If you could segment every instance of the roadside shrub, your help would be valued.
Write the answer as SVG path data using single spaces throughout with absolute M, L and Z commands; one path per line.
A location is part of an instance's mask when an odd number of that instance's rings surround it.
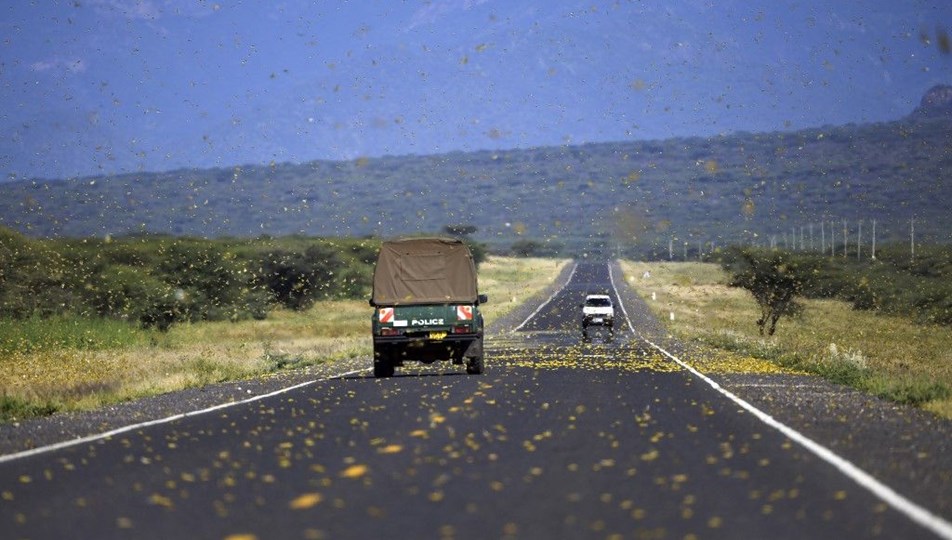
M 249 303 L 247 304 L 248 312 L 252 319 L 259 321 L 267 320 L 270 305 L 266 297 L 262 298 L 256 297 L 249 300 Z
M 208 242 L 183 241 L 174 243 L 164 250 L 158 269 L 158 277 L 172 288 L 172 299 L 165 292 L 153 304 L 153 311 L 149 318 L 160 321 L 167 317 L 157 316 L 163 313 L 173 313 L 176 320 L 224 320 L 236 317 L 236 313 L 244 303 L 242 296 L 247 287 L 250 276 L 245 265 L 238 261 L 235 255 L 219 246 Z
M 778 250 L 762 251 L 783 258 L 785 271 L 794 275 L 799 281 L 801 289 L 799 295 L 810 298 L 835 298 L 851 303 L 854 309 L 906 316 L 924 324 L 952 325 L 952 258 L 952 247 L 940 245 L 934 246 L 917 246 L 917 256 L 912 260 L 907 246 L 885 245 L 877 253 L 877 259 L 857 260 L 853 258 L 831 257 L 814 253 L 787 252 Z M 729 271 L 751 266 L 744 255 L 757 251 L 733 246 L 719 254 L 720 264 Z
M 260 267 L 257 278 L 259 284 L 268 290 L 275 302 L 294 310 L 304 310 L 312 306 L 318 298 L 330 296 L 336 274 L 341 268 L 341 263 L 336 253 L 328 248 L 320 245 L 311 245 L 304 252 L 283 250 L 277 250 L 267 253 L 260 262 Z
M 922 322 L 945 325 L 952 325 L 952 284 L 946 283 L 935 283 L 921 291 L 914 304 L 918 313 L 919 318 Z
M 802 311 L 802 306 L 794 299 L 801 294 L 812 272 L 806 265 L 783 252 L 754 249 L 738 249 L 725 266 L 726 270 L 732 274 L 729 285 L 746 289 L 753 295 L 761 310 L 761 317 L 756 321 L 761 335 L 774 335 L 778 320 L 783 316 L 796 316 Z
M 488 249 L 485 244 L 467 239 L 464 239 L 470 250 L 473 257 L 474 263 L 477 268 L 479 267 L 481 263 L 485 262 L 488 256 Z
M 60 254 L 46 249 L 42 246 L 31 246 L 28 253 L 16 259 L 17 269 L 14 273 L 15 277 L 9 289 L 13 294 L 10 299 L 11 315 L 15 318 L 38 316 L 47 317 L 66 313 L 79 307 L 76 289 L 71 286 L 69 273 L 71 266 Z
M 243 266 L 237 262 L 234 255 L 220 247 L 210 243 L 175 243 L 166 250 L 163 258 L 159 265 L 159 271 L 165 281 L 174 287 L 196 291 L 200 291 L 210 304 L 217 305 L 233 304 L 237 301 L 247 275 Z
M 116 239 L 105 238 L 40 240 L 30 238 L 0 226 L 0 319 L 17 320 L 63 316 L 97 317 L 136 322 L 147 328 L 165 329 L 181 321 L 265 319 L 274 303 L 301 310 L 324 298 L 353 298 L 365 295 L 371 284 L 373 265 L 379 243 L 372 239 L 336 239 L 332 241 L 302 237 L 213 240 L 151 236 Z
M 128 320 L 138 320 L 138 316 L 145 305 L 149 304 L 156 295 L 156 291 L 162 288 L 162 284 L 150 276 L 134 268 L 116 265 L 103 268 L 97 275 L 91 276 L 82 289 L 85 302 L 100 316 L 111 317 Z
M 361 263 L 368 265 L 373 265 L 376 260 L 379 247 L 379 243 L 362 242 L 351 245 L 349 249 L 352 255 Z
M 349 266 L 342 268 L 337 277 L 336 293 L 330 296 L 337 298 L 355 298 L 369 295 L 368 292 L 372 287 L 372 273 L 369 268 L 363 269 Z
M 811 371 L 820 375 L 827 379 L 840 384 L 857 387 L 869 374 L 867 358 L 859 351 L 849 350 L 842 351 L 832 342 L 824 355 L 814 361 L 811 365 L 807 366 Z
M 555 257 L 559 256 L 564 248 L 563 244 L 559 242 L 545 242 L 529 239 L 515 241 L 511 246 L 510 253 L 517 257 Z

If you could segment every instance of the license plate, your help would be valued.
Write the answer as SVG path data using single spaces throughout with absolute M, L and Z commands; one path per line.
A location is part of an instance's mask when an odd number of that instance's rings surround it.
M 438 341 L 442 340 L 448 335 L 447 332 L 430 332 L 429 335 L 429 339 L 432 340 Z
M 603 322 L 603 318 L 599 317 L 595 317 L 597 318 L 593 318 L 593 322 L 597 323 L 601 323 Z

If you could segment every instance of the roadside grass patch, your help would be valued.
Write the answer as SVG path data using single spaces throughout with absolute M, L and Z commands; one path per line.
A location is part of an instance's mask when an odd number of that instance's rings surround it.
M 489 302 L 480 308 L 487 325 L 509 312 L 537 293 L 555 280 L 564 267 L 571 262 L 566 259 L 491 257 L 480 265 L 478 279 L 480 292 L 489 295 Z
M 102 350 L 146 344 L 154 331 L 144 330 L 125 321 L 62 315 L 48 318 L 33 317 L 21 320 L 0 319 L 0 354 L 25 353 L 67 349 L 74 350 Z
M 370 332 L 373 310 L 365 300 L 322 300 L 306 311 L 273 310 L 265 320 L 186 322 L 172 326 L 167 332 L 141 329 L 136 323 L 109 319 L 60 316 L 47 319 L 0 320 L 0 421 L 5 422 L 46 415 L 62 410 L 82 410 L 187 388 L 259 376 L 290 369 L 298 369 L 344 359 L 368 358 L 373 354 Z M 491 297 L 483 312 L 487 323 L 515 308 L 522 301 L 550 284 L 569 261 L 491 257 L 479 267 L 480 291 Z
M 837 347 L 835 343 L 831 343 L 827 349 L 826 353 L 810 359 L 805 366 L 808 370 L 836 383 L 848 386 L 863 388 L 870 377 L 870 372 L 866 358 L 861 352 L 852 350 L 842 351 Z
M 7 423 L 16 422 L 23 419 L 38 416 L 45 416 L 55 413 L 59 408 L 55 404 L 49 403 L 37 403 L 6 395 L 0 395 L 0 422 Z
M 944 326 L 918 324 L 907 317 L 856 311 L 844 301 L 800 299 L 806 307 L 800 316 L 781 320 L 775 335 L 765 340 L 760 336 L 755 322 L 759 316 L 757 304 L 747 291 L 727 286 L 728 276 L 718 265 L 703 263 L 642 263 L 624 262 L 623 267 L 628 280 L 675 336 L 689 343 L 694 342 L 742 356 L 764 360 L 789 371 L 813 373 L 837 383 L 847 385 L 895 402 L 915 405 L 952 419 L 952 333 Z M 710 361 L 698 357 L 699 368 L 713 373 L 732 370 L 735 365 L 700 365 Z M 647 270 L 651 276 L 648 280 L 642 277 Z

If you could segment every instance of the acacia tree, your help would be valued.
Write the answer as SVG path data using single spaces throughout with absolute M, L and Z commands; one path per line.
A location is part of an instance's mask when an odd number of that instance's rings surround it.
M 794 299 L 801 294 L 813 273 L 810 263 L 781 251 L 768 251 L 756 249 L 738 249 L 725 259 L 725 266 L 732 276 L 728 285 L 746 289 L 752 294 L 760 307 L 761 315 L 757 322 L 761 334 L 774 335 L 778 320 L 783 316 L 793 316 L 802 312 L 803 306 Z

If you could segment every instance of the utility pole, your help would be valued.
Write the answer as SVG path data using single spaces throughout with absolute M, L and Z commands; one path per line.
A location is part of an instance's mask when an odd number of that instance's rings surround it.
M 825 255 L 825 221 L 821 221 L 821 253 Z
M 860 260 L 861 256 L 862 236 L 862 220 L 858 221 L 857 244 L 857 260 Z
M 669 260 L 673 260 L 673 238 L 672 236 L 669 240 Z
M 910 246 L 911 244 L 911 260 L 914 260 L 915 256 L 915 219 L 912 217 L 911 222 L 910 234 L 911 238 Z
M 843 222 L 843 236 L 844 242 L 843 255 L 845 259 L 848 255 L 848 224 L 845 219 Z
M 875 218 L 872 222 L 872 255 L 871 257 L 874 261 L 876 258 L 876 221 Z
M 831 223 L 831 257 L 835 257 L 835 226 L 834 228 L 832 221 Z

